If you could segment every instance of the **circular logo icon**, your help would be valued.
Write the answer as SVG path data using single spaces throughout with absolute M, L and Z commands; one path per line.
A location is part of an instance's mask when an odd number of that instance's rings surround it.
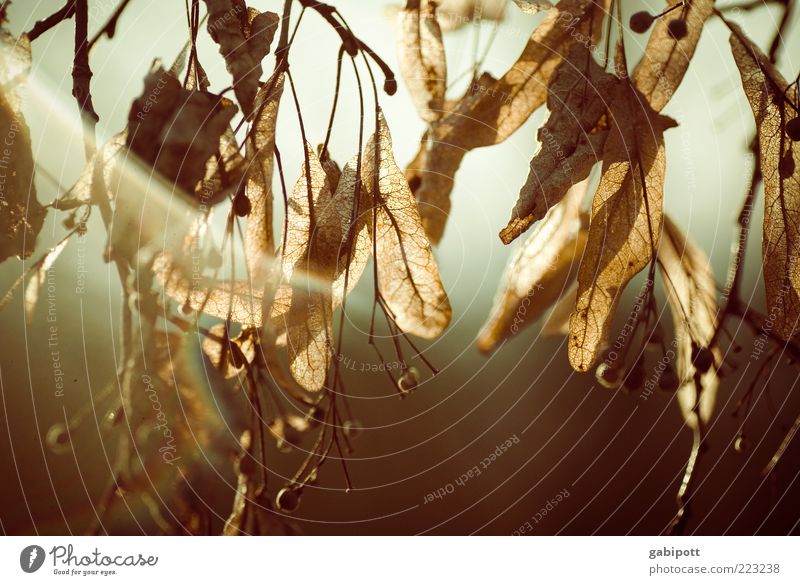
M 27 573 L 33 573 L 40 569 L 45 560 L 45 552 L 43 548 L 37 545 L 31 545 L 24 548 L 20 554 L 20 565 L 22 570 Z

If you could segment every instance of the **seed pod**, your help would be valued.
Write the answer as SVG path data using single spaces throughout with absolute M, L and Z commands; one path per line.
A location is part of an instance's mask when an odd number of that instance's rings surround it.
M 63 423 L 55 423 L 48 431 L 46 438 L 46 444 L 53 453 L 58 454 L 63 454 L 71 450 L 71 443 L 68 429 Z
M 800 116 L 793 119 L 786 124 L 786 133 L 789 138 L 794 141 L 800 141 Z
M 398 386 L 402 393 L 409 393 L 416 389 L 419 383 L 419 373 L 417 369 L 412 366 L 404 371 L 398 381 Z
M 667 28 L 668 32 L 673 39 L 678 40 L 685 38 L 688 32 L 688 28 L 685 20 L 681 18 L 672 20 L 668 23 Z
M 238 193 L 234 198 L 233 203 L 233 210 L 235 214 L 240 217 L 248 216 L 251 210 L 251 202 L 249 198 L 246 194 L 242 193 Z
M 633 14 L 630 19 L 629 24 L 632 31 L 636 33 L 644 33 L 650 28 L 655 18 L 652 14 L 646 11 L 640 11 Z
M 693 343 L 692 354 L 692 362 L 699 373 L 706 373 L 714 364 L 714 356 L 710 349 L 703 347 L 699 347 Z
M 603 386 L 609 389 L 618 389 L 622 382 L 622 372 L 617 368 L 607 362 L 603 362 L 598 365 L 595 372 L 597 381 Z
M 301 490 L 288 486 L 281 489 L 276 496 L 275 503 L 279 510 L 286 513 L 291 513 L 297 510 L 300 502 Z

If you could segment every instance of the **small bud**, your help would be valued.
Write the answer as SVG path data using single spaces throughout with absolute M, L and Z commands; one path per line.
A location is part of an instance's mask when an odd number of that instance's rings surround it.
M 644 33 L 650 28 L 655 18 L 652 14 L 646 11 L 640 11 L 633 14 L 630 19 L 629 25 L 632 31 L 636 33 Z
M 736 437 L 734 444 L 734 449 L 737 453 L 742 454 L 746 452 L 749 448 L 749 444 L 744 435 L 740 435 Z
M 685 38 L 688 32 L 686 21 L 681 18 L 670 21 L 667 27 L 668 32 L 673 39 L 678 40 Z
M 787 136 L 794 141 L 800 141 L 800 116 L 793 119 L 787 123 L 785 128 Z
M 412 366 L 404 371 L 398 381 L 398 388 L 404 393 L 409 393 L 416 389 L 419 383 L 419 373 L 417 369 Z
M 56 454 L 63 454 L 71 450 L 71 443 L 67 427 L 63 424 L 57 423 L 50 428 L 46 436 L 46 441 L 47 445 L 52 452 Z
M 251 208 L 251 203 L 249 197 L 243 193 L 237 193 L 233 201 L 233 210 L 235 214 L 239 217 L 244 217 L 250 214 Z
M 706 373 L 714 364 L 714 356 L 710 349 L 703 347 L 699 347 L 693 343 L 692 354 L 692 362 L 699 373 Z
M 597 381 L 603 386 L 609 389 L 618 389 L 622 382 L 622 374 L 619 369 L 612 366 L 605 362 L 602 362 L 597 368 L 595 373 Z
M 634 391 L 639 390 L 643 387 L 645 379 L 645 369 L 643 359 L 638 358 L 631 369 L 627 373 L 624 379 L 623 384 L 626 389 Z
M 383 88 L 385 93 L 391 96 L 395 94 L 398 88 L 398 85 L 396 79 L 392 77 L 393 78 L 387 78 L 385 79 Z
M 275 500 L 276 505 L 279 510 L 286 513 L 291 513 L 297 510 L 299 506 L 301 493 L 299 489 L 292 487 L 284 487 L 277 493 Z

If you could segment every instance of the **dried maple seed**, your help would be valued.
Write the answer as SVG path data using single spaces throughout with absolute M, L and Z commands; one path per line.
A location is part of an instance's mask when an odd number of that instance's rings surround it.
M 234 197 L 233 204 L 233 210 L 236 215 L 240 217 L 244 217 L 250 214 L 251 208 L 251 202 L 248 196 L 243 193 L 239 193 Z
M 404 371 L 398 381 L 398 386 L 401 391 L 405 393 L 409 393 L 416 389 L 419 383 L 419 373 L 417 369 L 413 367 L 410 367 Z
M 636 33 L 644 33 L 649 29 L 656 17 L 647 11 L 640 11 L 633 14 L 630 19 L 629 24 L 632 31 Z
M 68 452 L 71 448 L 69 433 L 65 424 L 57 423 L 50 428 L 46 436 L 46 442 L 49 449 L 56 454 L 62 454 Z
M 283 487 L 276 496 L 275 502 L 278 509 L 283 512 L 290 513 L 296 511 L 299 506 L 300 500 L 301 490 L 291 487 Z
M 714 363 L 714 356 L 710 349 L 703 347 L 698 347 L 694 344 L 692 352 L 692 362 L 698 372 L 703 373 L 707 372 L 711 368 Z
M 688 32 L 688 28 L 685 20 L 681 18 L 675 19 L 669 22 L 667 29 L 671 37 L 676 40 L 680 40 L 686 37 Z
M 605 387 L 611 389 L 616 389 L 622 384 L 622 372 L 618 369 L 603 361 L 596 369 L 596 378 L 599 383 Z
M 785 127 L 787 136 L 794 141 L 800 141 L 800 116 L 793 119 L 787 123 Z

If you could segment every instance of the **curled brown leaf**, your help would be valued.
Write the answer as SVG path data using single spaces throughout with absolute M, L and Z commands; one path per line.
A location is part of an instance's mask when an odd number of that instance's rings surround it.
M 529 174 L 520 192 L 509 223 L 500 233 L 501 240 L 508 244 L 543 217 L 552 206 L 558 203 L 572 186 L 586 178 L 601 154 L 608 132 L 607 128 L 599 127 L 599 121 L 608 109 L 607 97 L 616 79 L 603 70 L 595 61 L 588 49 L 582 45 L 574 45 L 554 73 L 548 89 L 549 118 L 539 131 L 538 136 L 541 147 L 531 162 Z

